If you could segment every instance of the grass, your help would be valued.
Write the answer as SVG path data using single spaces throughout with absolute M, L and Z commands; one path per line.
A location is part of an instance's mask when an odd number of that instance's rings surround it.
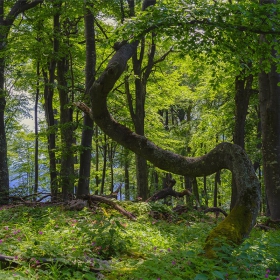
M 216 219 L 209 214 L 205 215 L 198 212 L 192 212 L 178 216 L 174 215 L 167 206 L 159 204 L 134 203 L 126 202 L 121 205 L 138 216 L 137 221 L 130 221 L 105 205 L 100 204 L 95 212 L 85 209 L 81 211 L 67 211 L 60 207 L 24 207 L 4 208 L 0 210 L 1 227 L 0 232 L 0 254 L 14 257 L 13 263 L 1 262 L 0 279 L 89 279 L 127 279 L 168 280 L 193 279 L 197 280 L 236 279 L 280 279 L 280 230 L 264 231 L 257 228 L 253 229 L 250 238 L 237 248 L 223 247 L 218 259 L 210 260 L 203 257 L 202 253 L 205 239 L 211 228 L 216 225 Z M 157 214 L 152 217 L 148 214 L 152 211 Z

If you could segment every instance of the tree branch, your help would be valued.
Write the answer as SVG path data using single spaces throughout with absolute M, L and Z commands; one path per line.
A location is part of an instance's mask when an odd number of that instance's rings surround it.
M 127 211 L 116 203 L 110 199 L 108 199 L 108 198 L 96 195 L 83 195 L 82 198 L 91 201 L 96 201 L 104 203 L 111 206 L 112 207 L 131 220 L 135 221 L 136 219 L 136 217 L 131 213 Z
M 244 237 L 248 236 L 252 228 L 255 224 L 259 210 L 260 200 L 260 185 L 253 168 L 252 164 L 243 149 L 237 145 L 226 143 L 222 143 L 207 154 L 196 158 L 187 158 L 162 149 L 157 146 L 145 137 L 136 134 L 123 125 L 115 121 L 110 114 L 107 107 L 107 97 L 114 85 L 126 68 L 127 62 L 135 52 L 137 45 L 136 41 L 135 43 L 123 45 L 115 54 L 109 62 L 107 67 L 98 80 L 93 85 L 90 91 L 92 102 L 92 113 L 96 123 L 107 135 L 120 144 L 146 159 L 161 169 L 177 174 L 195 177 L 212 174 L 222 169 L 228 169 L 235 175 L 238 194 L 238 199 L 236 204 L 229 216 L 214 229 L 208 236 L 205 248 L 205 254 L 209 257 L 213 257 L 217 255 L 212 248 L 223 245 L 217 242 L 224 238 L 228 241 L 237 244 L 242 243 Z
M 18 0 L 11 9 L 9 13 L 6 18 L 6 24 L 8 25 L 12 25 L 12 24 L 15 19 L 19 14 L 24 12 L 36 6 L 41 3 L 43 3 L 44 0 L 35 0 L 31 1 L 23 0 Z

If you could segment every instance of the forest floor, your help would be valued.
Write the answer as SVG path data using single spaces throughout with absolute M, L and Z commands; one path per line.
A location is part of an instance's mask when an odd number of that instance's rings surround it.
M 171 208 L 159 203 L 145 203 L 121 202 L 122 207 L 137 217 L 136 221 L 129 220 L 105 204 L 100 203 L 92 209 L 85 208 L 80 211 L 70 211 L 61 206 L 44 206 L 28 207 L 24 206 L 2 207 L 0 211 L 1 226 L 0 231 L 0 279 L 56 279 L 60 280 L 67 279 L 90 279 L 167 280 L 177 280 L 256 279 L 280 279 L 280 229 L 274 229 L 264 230 L 259 227 L 253 228 L 250 238 L 246 239 L 242 245 L 235 248 L 230 248 L 226 244 L 219 253 L 219 259 L 207 259 L 202 255 L 205 238 L 209 232 L 223 217 L 216 218 L 212 213 L 205 214 L 197 211 L 192 211 L 179 215 L 172 212 Z M 258 224 L 263 221 L 260 217 Z

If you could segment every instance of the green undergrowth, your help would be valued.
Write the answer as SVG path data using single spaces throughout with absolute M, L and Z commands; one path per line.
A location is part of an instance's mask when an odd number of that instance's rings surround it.
M 203 249 L 206 237 L 212 228 L 216 226 L 217 220 L 210 214 L 205 215 L 200 212 L 190 212 L 180 215 L 174 214 L 169 207 L 158 203 L 149 204 L 143 203 L 122 202 L 123 207 L 137 216 L 137 221 L 131 221 L 106 205 L 101 204 L 93 211 L 86 209 L 79 211 L 67 211 L 60 207 L 25 207 L 21 206 L 1 209 L 0 214 L 1 225 L 0 232 L 0 254 L 13 257 L 13 262 L 1 262 L 0 279 L 121 279 L 174 280 L 187 279 L 204 280 L 229 279 L 280 279 L 280 230 L 264 231 L 258 228 L 253 229 L 251 236 L 240 246 L 234 249 L 226 245 L 217 251 L 218 259 L 208 259 L 203 256 Z

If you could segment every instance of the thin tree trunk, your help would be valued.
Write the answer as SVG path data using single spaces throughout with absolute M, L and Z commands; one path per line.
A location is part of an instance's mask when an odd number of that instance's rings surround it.
M 102 195 L 104 194 L 105 180 L 106 176 L 107 162 L 107 149 L 108 151 L 107 137 L 105 133 L 104 136 L 104 143 L 102 149 L 103 147 L 103 167 L 102 172 L 101 187 L 100 194 Z
M 222 184 L 221 183 L 220 178 L 221 171 L 217 171 L 219 172 L 216 172 L 215 177 L 214 193 L 214 200 L 213 205 L 214 207 L 218 207 L 218 185 Z
M 96 188 L 95 193 L 98 194 L 99 188 L 99 174 L 98 176 L 99 172 L 99 140 L 98 136 L 99 138 L 98 131 L 98 127 L 96 124 L 95 131 L 95 171 L 96 173 L 95 178 Z
M 190 177 L 188 176 L 184 176 L 184 182 L 186 191 L 187 190 L 191 193 L 193 192 L 192 183 L 192 181 Z M 193 206 L 193 198 L 190 196 L 186 196 L 186 201 L 188 207 L 189 205 L 191 209 Z
M 208 206 L 208 197 L 207 184 L 207 180 L 206 176 L 203 176 L 203 187 L 204 185 L 203 192 L 205 201 L 205 205 Z
M 129 171 L 129 159 L 128 161 L 129 150 L 128 150 L 124 148 L 125 153 L 124 166 L 124 171 L 125 179 L 124 177 L 125 185 L 125 200 L 130 200 L 130 188 Z
M 6 103 L 4 85 L 4 81 L 5 63 L 4 58 L 0 58 L 0 159 L 1 157 L 0 164 L 0 205 L 3 205 L 8 203 L 9 190 L 9 174 L 8 170 L 7 153 L 7 143 L 6 139 L 5 122 L 4 114 Z M 1 38 L 1 46 L 4 39 L 0 34 Z M 0 51 L 4 51 L 2 50 L 0 49 Z
M 49 73 L 49 78 L 46 72 L 43 72 L 44 78 L 44 98 L 45 102 L 44 106 L 46 119 L 47 123 L 47 133 L 48 147 L 49 161 L 50 181 L 51 193 L 53 201 L 57 200 L 58 186 L 57 178 L 56 161 L 56 156 L 55 152 L 56 148 L 56 143 L 55 122 L 53 104 L 53 98 L 54 88 L 53 90 L 54 82 L 54 73 L 55 63 L 53 60 L 50 64 Z
M 37 64 L 37 77 L 36 94 L 35 98 L 34 115 L 35 139 L 35 146 L 34 165 L 34 193 L 36 193 L 38 192 L 38 188 L 39 182 L 38 184 L 39 178 L 39 151 L 38 132 L 38 104 L 40 92 L 39 84 L 40 72 L 40 65 L 38 61 Z
M 110 165 L 110 192 L 113 193 L 114 191 L 114 172 L 113 163 L 115 151 L 114 143 L 112 141 L 109 145 L 108 143 L 108 157 Z

